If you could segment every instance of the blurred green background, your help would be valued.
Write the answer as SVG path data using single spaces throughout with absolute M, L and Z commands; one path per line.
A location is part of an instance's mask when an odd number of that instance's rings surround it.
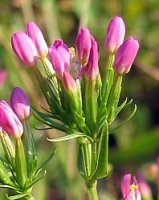
M 159 154 L 159 0 L 59 0 L 0 0 L 0 71 L 1 75 L 0 86 L 0 99 L 8 99 L 11 91 L 15 86 L 20 86 L 29 94 L 33 106 L 39 106 L 43 103 L 43 99 L 38 89 L 33 82 L 30 73 L 25 69 L 21 65 L 13 54 L 10 43 L 11 33 L 18 31 L 24 31 L 25 25 L 28 21 L 33 21 L 37 23 L 41 29 L 49 46 L 53 43 L 56 38 L 61 38 L 70 46 L 74 46 L 76 35 L 80 26 L 88 27 L 98 42 L 100 51 L 100 67 L 104 67 L 106 58 L 106 52 L 103 46 L 105 36 L 106 28 L 110 19 L 115 15 L 122 16 L 126 25 L 126 37 L 131 35 L 139 40 L 140 44 L 140 51 L 130 73 L 124 77 L 121 101 L 127 96 L 130 99 L 134 99 L 134 103 L 138 106 L 137 114 L 131 120 L 110 136 L 110 153 L 109 158 L 111 170 L 107 179 L 103 179 L 99 184 L 99 189 L 101 200 L 121 199 L 120 184 L 120 180 L 124 173 L 130 172 L 135 174 L 142 170 L 146 175 L 147 181 L 153 184 L 155 180 L 151 168 L 153 163 L 156 163 L 156 159 Z M 34 196 L 39 200 L 74 200 L 87 199 L 83 182 L 76 169 L 76 156 L 77 146 L 75 141 L 59 144 L 56 155 L 47 166 L 47 174 L 45 178 L 35 185 Z M 46 140 L 48 134 L 56 135 L 60 133 L 53 131 L 45 132 L 34 130 L 39 160 L 39 164 L 53 148 Z M 125 118 L 131 111 L 131 109 L 122 113 L 119 117 L 119 121 Z M 38 122 L 32 117 L 30 123 L 32 127 L 39 126 Z M 5 199 L 5 191 L 0 189 L 0 199 Z M 156 199 L 156 192 L 157 188 L 154 183 L 153 190 L 154 194 L 154 199 Z

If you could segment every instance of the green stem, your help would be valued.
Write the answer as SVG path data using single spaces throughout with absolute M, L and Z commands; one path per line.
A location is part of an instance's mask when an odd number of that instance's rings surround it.
M 94 184 L 90 186 L 91 185 L 87 185 L 87 189 L 89 198 L 89 200 L 99 200 L 98 194 L 97 191 L 97 182 L 94 182 Z
M 89 145 L 86 141 L 86 143 L 82 144 L 82 148 L 81 146 L 82 150 L 83 156 L 85 168 L 86 177 L 88 178 L 91 172 L 91 165 L 90 152 Z

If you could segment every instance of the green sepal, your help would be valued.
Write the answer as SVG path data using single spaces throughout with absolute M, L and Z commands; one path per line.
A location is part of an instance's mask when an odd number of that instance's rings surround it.
M 96 170 L 93 176 L 95 179 L 99 179 L 105 177 L 108 173 L 108 125 L 106 122 L 104 126 L 103 125 L 101 136 L 99 142 L 98 150 L 98 154 L 97 165 Z
M 55 138 L 52 139 L 48 138 L 47 140 L 51 142 L 60 142 L 67 141 L 78 138 L 84 138 L 84 137 L 88 139 L 90 141 L 92 141 L 92 138 L 88 136 L 81 133 L 77 133 L 73 134 L 67 135 L 63 137 Z
M 1 140 L 2 144 L 5 154 L 7 160 L 10 165 L 10 167 L 11 165 L 13 169 L 15 165 L 15 149 L 13 144 L 9 136 L 7 136 L 9 135 L 5 133 L 1 133 Z
M 27 169 L 26 160 L 23 144 L 21 138 L 16 138 L 15 147 L 15 167 L 17 178 L 18 184 L 22 187 L 24 187 L 25 183 L 27 179 Z
M 23 124 L 24 130 L 24 135 L 23 133 L 24 141 L 25 153 L 27 161 L 27 167 L 28 177 L 32 177 L 34 173 L 37 166 L 37 157 L 35 149 L 35 143 L 32 132 L 29 126 L 28 122 L 24 122 Z
M 83 103 L 84 103 L 85 107 L 85 116 L 86 122 L 88 126 L 92 133 L 93 131 L 94 133 L 94 129 L 97 118 L 97 93 L 96 82 L 96 78 L 95 80 L 89 79 L 91 78 L 86 77 L 85 84 L 85 99 Z
M 0 159 L 0 180 L 1 180 L 3 184 L 13 186 L 13 183 L 10 178 L 8 169 L 6 167 L 3 161 Z
M 106 105 L 108 100 L 108 99 L 112 86 L 113 83 L 114 71 L 112 67 L 111 68 L 107 68 L 105 74 L 104 79 L 106 80 L 103 80 L 102 85 L 102 95 L 101 93 L 102 101 L 101 99 L 102 103 L 101 109 L 104 109 Z M 105 106 L 103 106 L 104 104 Z
M 107 109 L 108 107 L 108 119 L 107 117 L 108 124 L 111 124 L 115 118 L 116 116 L 118 105 L 119 100 L 121 91 L 122 75 L 120 74 L 116 74 L 116 76 L 114 78 L 114 82 L 111 90 L 110 93 L 108 100 Z

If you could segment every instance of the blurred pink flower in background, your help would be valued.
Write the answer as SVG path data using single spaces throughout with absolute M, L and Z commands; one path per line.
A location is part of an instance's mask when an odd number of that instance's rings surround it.
M 4 69 L 0 69 L 0 87 L 1 89 L 4 85 L 7 79 L 8 75 L 7 71 Z

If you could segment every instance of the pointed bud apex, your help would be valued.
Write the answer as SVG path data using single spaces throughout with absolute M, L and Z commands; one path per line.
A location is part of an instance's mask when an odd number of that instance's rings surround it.
M 77 56 L 79 61 L 84 67 L 87 64 L 91 48 L 91 39 L 92 37 L 88 29 L 86 28 L 81 28 L 78 33 L 76 40 L 76 41 Z
M 129 72 L 134 61 L 136 56 L 139 49 L 139 45 L 138 41 L 134 39 L 131 37 L 129 37 L 119 48 L 115 56 L 114 67 L 115 71 L 117 71 L 117 73 L 121 74 L 125 74 Z
M 135 177 L 133 177 L 132 179 L 131 174 L 127 174 L 123 176 L 121 184 L 121 189 L 123 197 L 123 200 L 141 200 L 141 196 L 138 183 Z
M 45 40 L 44 39 L 43 35 L 41 31 L 37 25 L 33 22 L 29 22 L 26 26 L 26 33 L 32 40 L 36 48 L 40 58 L 42 59 L 46 57 L 48 53 L 48 48 Z
M 77 86 L 75 81 L 69 72 L 65 71 L 64 70 L 63 77 L 63 82 L 64 86 L 67 91 L 76 92 L 77 90 Z
M 26 94 L 21 88 L 17 87 L 13 89 L 10 99 L 10 103 L 13 110 L 18 117 L 21 121 L 24 121 L 30 118 L 31 114 L 31 110 L 28 96 Z
M 11 38 L 11 42 L 14 53 L 15 53 L 22 63 L 23 64 L 27 66 L 32 66 L 36 65 L 38 60 L 38 56 L 37 51 L 34 45 L 32 40 L 31 40 L 29 36 L 22 32 L 16 32 L 15 34 L 14 32 Z
M 97 42 L 93 39 L 92 38 L 91 43 L 92 43 L 90 53 L 88 62 L 86 68 L 85 66 L 85 71 L 86 75 L 92 79 L 94 79 L 99 75 L 98 60 L 99 59 L 98 52 L 98 47 Z
M 51 62 L 55 71 L 60 78 L 64 77 L 63 76 L 63 75 L 64 70 L 69 70 L 70 60 L 70 55 L 67 45 L 63 43 L 63 41 L 59 39 L 60 40 L 56 40 L 53 45 L 49 48 L 49 54 Z
M 16 115 L 10 107 L 5 101 L 0 101 L 0 126 L 2 129 L 4 131 L 11 136 L 12 136 L 16 138 L 22 137 L 21 136 L 23 132 L 23 127 L 21 123 Z
M 120 17 L 115 16 L 110 22 L 108 26 L 105 40 L 104 46 L 108 51 L 108 52 L 112 53 L 116 53 L 116 52 L 118 48 L 123 42 L 125 34 L 125 25 L 122 18 Z

